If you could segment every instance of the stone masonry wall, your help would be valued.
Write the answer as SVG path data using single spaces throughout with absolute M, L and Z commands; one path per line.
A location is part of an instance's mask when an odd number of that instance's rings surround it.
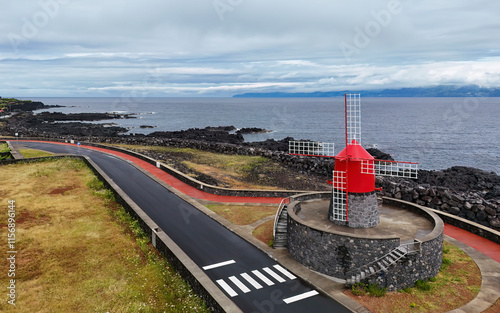
M 290 208 L 288 218 L 288 249 L 292 257 L 302 264 L 311 269 L 327 275 L 345 279 L 345 273 L 350 269 L 359 267 L 368 263 L 384 255 L 395 248 L 400 244 L 400 238 L 374 239 L 358 238 L 329 233 L 314 229 L 296 221 L 291 213 L 292 209 Z
M 475 191 L 466 191 L 458 192 L 446 187 L 434 186 L 427 184 L 419 184 L 409 181 L 384 177 L 377 177 L 377 185 L 383 188 L 379 195 L 403 200 L 455 215 L 491 228 L 500 232 L 500 200 L 496 199 L 486 200 L 481 192 Z
M 406 287 L 413 287 L 417 280 L 424 280 L 436 276 L 442 264 L 443 246 L 443 235 L 441 235 L 432 240 L 422 243 L 421 250 L 421 254 L 412 254 L 402 259 L 397 263 L 389 268 L 389 272 L 382 272 L 378 275 L 373 276 L 368 278 L 365 282 L 376 284 L 382 287 L 387 287 L 388 291 L 393 291 L 405 288 Z
M 359 268 L 382 257 L 400 245 L 400 238 L 359 238 L 352 236 L 327 232 L 310 227 L 302 223 L 293 212 L 300 209 L 300 203 L 291 203 L 288 217 L 288 249 L 291 256 L 302 264 L 311 269 L 330 276 L 345 279 Z M 421 244 L 419 253 L 409 254 L 401 260 L 384 271 L 367 278 L 362 282 L 376 284 L 382 287 L 386 287 L 392 291 L 415 285 L 416 280 L 422 280 L 436 276 L 442 263 L 443 245 L 443 234 L 442 229 Z

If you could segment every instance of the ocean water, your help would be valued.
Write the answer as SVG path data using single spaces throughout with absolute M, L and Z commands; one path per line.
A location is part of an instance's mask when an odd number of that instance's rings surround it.
M 361 97 L 362 145 L 366 148 L 374 146 L 383 151 L 392 154 L 396 160 L 418 162 L 423 169 L 442 169 L 458 165 L 475 167 L 500 174 L 500 98 L 365 98 Z M 149 98 L 28 98 L 50 105 L 62 105 L 66 107 L 48 110 L 66 113 L 85 112 L 115 112 L 136 114 L 137 118 L 99 122 L 112 122 L 128 128 L 130 133 L 149 133 L 155 131 L 173 131 L 197 127 L 233 125 L 238 128 L 249 127 L 259 127 L 271 131 L 267 133 L 245 135 L 245 141 L 258 141 L 270 138 L 281 139 L 289 136 L 299 139 L 307 139 L 336 143 L 335 151 L 339 152 L 345 145 L 344 112 L 344 98 Z M 152 125 L 154 129 L 141 129 L 139 125 Z

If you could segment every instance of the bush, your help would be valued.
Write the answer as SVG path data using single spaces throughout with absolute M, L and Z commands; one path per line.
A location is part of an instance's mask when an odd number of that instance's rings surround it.
M 351 289 L 354 295 L 358 296 L 362 296 L 366 294 L 366 288 L 367 288 L 365 284 L 361 283 L 357 283 L 353 285 Z
M 415 287 L 423 291 L 427 291 L 431 290 L 431 286 L 428 281 L 421 280 L 417 280 L 415 284 Z
M 440 270 L 444 270 L 448 268 L 452 263 L 451 259 L 445 258 L 443 256 L 442 263 Z
M 387 288 L 385 287 L 380 287 L 379 285 L 375 284 L 369 284 L 367 288 L 367 291 L 370 296 L 381 297 L 385 295 L 387 291 Z

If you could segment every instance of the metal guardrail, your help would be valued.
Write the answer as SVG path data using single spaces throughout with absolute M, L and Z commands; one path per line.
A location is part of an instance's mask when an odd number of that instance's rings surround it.
M 285 206 L 285 205 L 290 203 L 290 197 L 286 197 L 288 198 L 283 198 L 280 203 L 277 211 L 275 217 L 273 229 L 273 238 L 275 238 L 276 234 L 276 230 L 279 218 L 283 209 Z
M 365 276 L 365 278 L 374 275 L 379 272 L 386 269 L 386 268 L 376 265 L 385 260 L 389 257 L 394 260 L 386 267 L 388 267 L 396 263 L 408 254 L 421 253 L 421 241 L 414 238 L 414 242 L 406 243 L 400 245 L 386 254 L 379 258 L 371 262 L 361 266 L 355 269 L 352 269 L 346 272 L 346 277 L 349 281 L 349 277 L 350 277 L 359 273 L 363 272 L 363 270 L 371 267 L 379 269 L 374 271 L 369 275 Z

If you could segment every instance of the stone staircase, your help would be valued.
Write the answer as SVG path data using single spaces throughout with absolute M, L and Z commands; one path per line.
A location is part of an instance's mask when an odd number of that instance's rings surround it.
M 274 235 L 273 244 L 273 248 L 287 248 L 287 222 L 288 216 L 287 209 L 288 205 L 285 200 L 281 203 L 275 218 Z
M 414 253 L 420 253 L 420 244 L 419 240 L 409 244 L 404 244 L 399 246 L 382 257 L 372 262 L 362 266 L 354 270 L 351 270 L 346 273 L 346 284 L 350 286 L 361 282 L 367 278 L 383 271 L 387 271 L 388 268 L 395 264 L 400 260 L 404 258 L 409 254 Z

